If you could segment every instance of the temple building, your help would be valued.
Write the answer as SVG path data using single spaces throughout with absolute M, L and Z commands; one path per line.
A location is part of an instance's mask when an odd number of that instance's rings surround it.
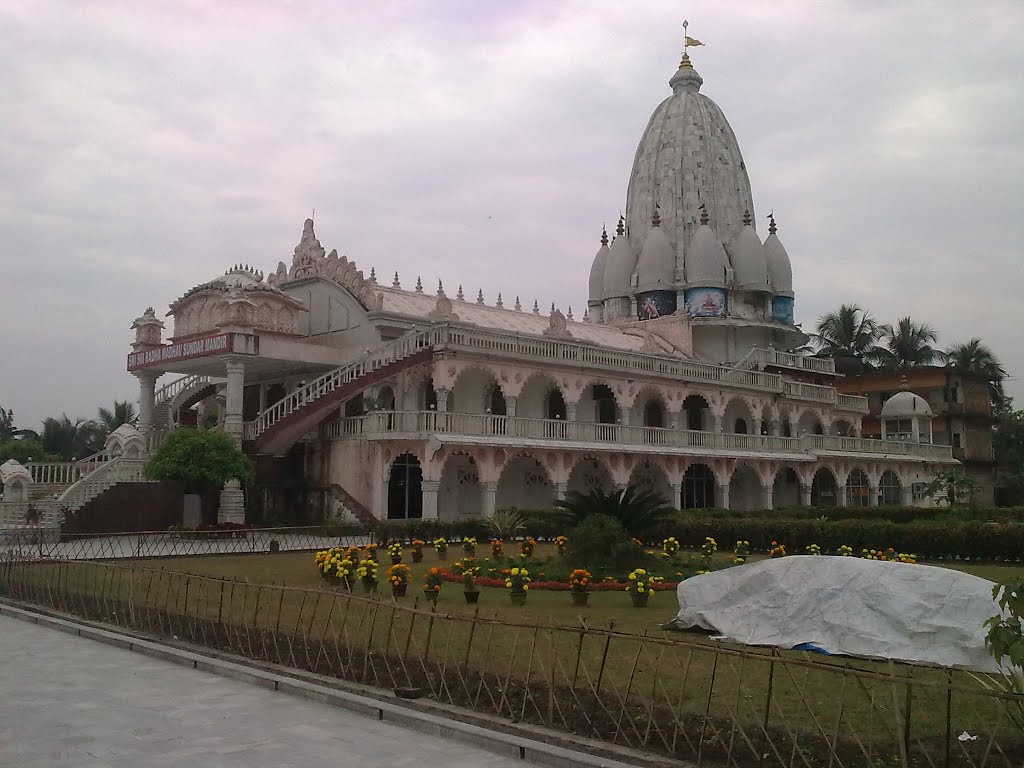
M 587 302 L 581 316 L 506 293 L 490 300 L 455 283 L 381 278 L 320 243 L 309 219 L 291 257 L 268 274 L 239 264 L 172 301 L 165 323 L 151 308 L 138 317 L 127 370 L 140 380 L 141 430 L 150 451 L 169 430 L 195 424 L 223 427 L 258 461 L 254 487 L 227 486 L 221 495 L 220 520 L 233 521 L 325 516 L 387 519 L 484 517 L 501 508 L 545 508 L 570 491 L 647 484 L 679 508 L 714 507 L 750 510 L 799 505 L 926 504 L 919 491 L 944 465 L 955 464 L 950 447 L 931 443 L 930 413 L 914 415 L 914 429 L 863 437 L 870 401 L 858 394 L 842 394 L 833 361 L 798 353 L 808 338 L 796 324 L 791 259 L 782 241 L 784 212 L 759 235 L 748 174 L 735 133 L 718 105 L 702 92 L 703 80 L 685 53 L 639 142 L 626 194 L 625 212 L 611 233 L 602 232 L 590 267 Z M 113 458 L 110 480 L 130 476 L 126 458 Z M 587 263 L 580 261 L 582 291 Z

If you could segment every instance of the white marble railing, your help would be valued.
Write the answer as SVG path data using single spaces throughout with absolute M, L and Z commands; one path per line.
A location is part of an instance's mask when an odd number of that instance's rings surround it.
M 33 484 L 69 485 L 77 481 L 84 474 L 82 469 L 77 462 L 29 462 L 25 465 L 31 475 Z
M 835 374 L 835 367 L 834 360 L 830 358 L 819 358 L 811 356 L 785 352 L 769 348 L 754 348 L 742 359 L 741 364 L 751 365 L 756 364 L 781 366 L 799 369 L 817 373 Z
M 117 457 L 100 464 L 96 470 L 84 476 L 64 491 L 57 501 L 71 511 L 76 511 L 107 489 L 121 482 L 138 482 L 143 479 L 142 470 L 146 459 Z
M 783 391 L 784 395 L 791 398 L 831 404 L 835 403 L 837 398 L 837 391 L 832 387 L 824 386 L 792 381 L 787 380 L 783 382 Z
M 868 398 L 862 396 L 837 393 L 836 404 L 839 409 L 856 411 L 865 414 L 869 412 Z
M 28 502 L 0 502 L 0 530 L 7 530 L 29 528 L 57 528 L 63 521 L 63 513 L 60 505 L 51 501 L 32 501 Z M 39 517 L 28 515 L 30 509 Z
M 320 433 L 323 439 L 368 438 L 384 438 L 400 435 L 453 434 L 484 437 L 555 440 L 570 442 L 597 442 L 714 450 L 794 453 L 827 450 L 857 453 L 900 455 L 948 461 L 952 457 L 951 448 L 944 446 L 822 435 L 807 435 L 797 438 L 766 435 L 752 435 L 613 424 L 604 424 L 490 415 L 429 411 L 396 412 L 378 411 L 361 416 L 342 419 L 324 424 Z
M 213 381 L 213 377 L 205 375 L 191 375 L 179 378 L 157 389 L 155 393 L 154 400 L 155 404 L 166 403 L 170 403 L 177 394 L 189 388 L 205 386 Z

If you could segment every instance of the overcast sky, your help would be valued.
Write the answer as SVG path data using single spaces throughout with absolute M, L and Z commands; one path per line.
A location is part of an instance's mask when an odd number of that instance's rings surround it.
M 1010 391 L 1024 407 L 1023 283 L 1024 279 L 1024 2 L 1003 2 L 626 2 L 606 0 L 515 2 L 115 2 L 3 0 L 0 20 L 0 405 L 13 408 L 20 426 L 34 427 L 46 415 L 94 416 L 97 406 L 137 396 L 137 382 L 124 371 L 132 320 L 151 304 L 162 314 L 182 292 L 242 261 L 269 272 L 290 255 L 313 208 L 320 241 L 388 280 L 397 269 L 406 288 L 421 274 L 425 285 L 494 297 L 582 310 L 601 227 L 619 214 L 637 141 L 679 60 L 682 18 L 706 45 L 692 53 L 706 93 L 722 107 L 736 132 L 749 170 L 762 238 L 765 214 L 773 207 L 794 267 L 797 319 L 806 326 L 840 302 L 858 302 L 888 322 L 905 313 L 939 327 L 942 345 L 982 336 L 1011 372 Z

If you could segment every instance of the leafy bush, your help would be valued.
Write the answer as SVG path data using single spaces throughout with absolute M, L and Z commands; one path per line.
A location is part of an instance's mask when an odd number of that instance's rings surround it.
M 627 532 L 618 520 L 607 515 L 595 514 L 588 517 L 575 527 L 569 540 L 568 559 L 574 566 L 585 568 L 592 571 L 618 571 L 625 572 L 643 563 L 645 558 L 643 551 L 631 542 Z
M 649 489 L 631 483 L 625 489 L 606 492 L 601 489 L 595 489 L 585 494 L 578 491 L 570 491 L 564 500 L 557 502 L 557 507 L 565 511 L 570 523 L 580 523 L 592 516 L 600 515 L 615 519 L 630 536 L 645 536 L 672 517 L 674 509 L 666 504 L 660 495 Z
M 172 431 L 144 467 L 144 474 L 148 479 L 180 482 L 187 492 L 203 493 L 218 489 L 230 480 L 235 479 L 244 484 L 252 480 L 254 471 L 252 462 L 241 450 L 232 437 L 222 432 L 187 428 Z

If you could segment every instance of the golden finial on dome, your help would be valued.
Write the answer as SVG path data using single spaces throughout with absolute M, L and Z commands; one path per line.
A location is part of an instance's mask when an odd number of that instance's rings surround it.
M 680 64 L 680 68 L 693 68 L 687 52 L 688 47 L 695 47 L 704 45 L 700 40 L 692 37 L 687 34 L 688 28 L 688 20 L 684 20 L 683 24 L 684 32 L 684 42 L 682 58 Z

